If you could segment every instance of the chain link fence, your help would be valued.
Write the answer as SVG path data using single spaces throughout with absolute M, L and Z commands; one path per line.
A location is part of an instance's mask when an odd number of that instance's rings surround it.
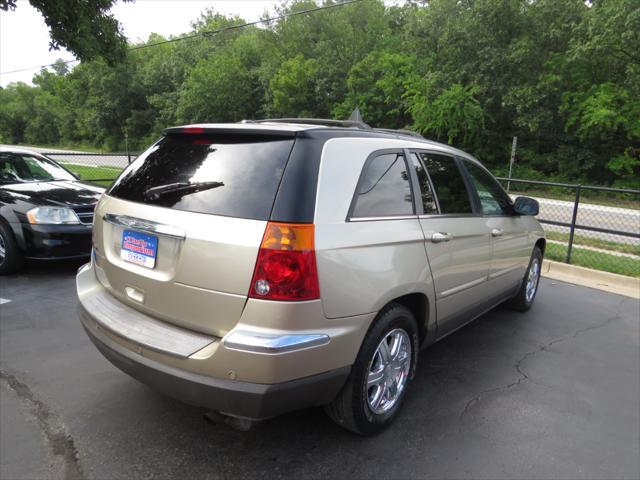
M 498 178 L 508 190 L 513 198 L 522 195 L 533 197 L 540 203 L 540 212 L 537 218 L 542 223 L 547 235 L 547 246 L 546 257 L 550 259 L 630 276 L 640 277 L 640 190 L 612 188 L 516 179 Z
M 62 152 L 58 151 L 56 152 L 42 152 L 42 154 L 56 161 L 75 174 L 82 180 L 99 184 L 106 187 L 110 185 L 117 177 L 124 168 L 137 158 L 138 153 L 90 153 Z

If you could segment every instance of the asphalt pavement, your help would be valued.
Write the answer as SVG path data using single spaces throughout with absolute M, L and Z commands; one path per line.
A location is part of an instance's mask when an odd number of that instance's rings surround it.
M 117 370 L 102 358 L 83 332 L 75 313 L 74 274 L 77 264 L 30 266 L 22 275 L 0 278 L 0 297 L 10 302 L 0 304 L 0 478 L 9 478 L 205 478 L 497 478 L 636 479 L 640 477 L 640 301 L 544 279 L 533 310 L 522 315 L 500 307 L 423 352 L 405 405 L 394 426 L 375 438 L 360 438 L 333 425 L 319 409 L 311 409 L 264 421 L 245 433 L 203 420 L 204 411 L 160 395 Z

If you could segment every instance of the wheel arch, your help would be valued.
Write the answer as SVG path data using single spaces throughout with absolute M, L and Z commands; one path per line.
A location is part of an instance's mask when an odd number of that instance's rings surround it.
M 404 306 L 411 311 L 416 320 L 418 328 L 420 343 L 422 343 L 430 332 L 429 327 L 429 300 L 426 294 L 419 292 L 415 292 L 395 298 L 386 304 L 385 306 L 391 303 L 396 303 Z
M 9 210 L 4 208 L 0 208 L 0 224 L 6 225 L 13 234 L 17 244 L 18 248 L 23 252 L 26 248 L 26 244 L 22 230 L 22 228 L 18 218 L 13 212 Z M 14 217 L 14 221 L 6 217 L 10 215 L 10 216 Z
M 396 291 L 387 295 L 377 303 L 375 310 L 376 314 L 372 319 L 367 328 L 365 335 L 369 332 L 381 312 L 387 307 L 392 304 L 398 304 L 403 306 L 409 310 L 415 318 L 418 329 L 420 345 L 423 347 L 431 343 L 429 340 L 434 338 L 436 333 L 436 317 L 435 304 L 428 294 L 416 288 L 412 289 L 403 289 L 403 291 Z

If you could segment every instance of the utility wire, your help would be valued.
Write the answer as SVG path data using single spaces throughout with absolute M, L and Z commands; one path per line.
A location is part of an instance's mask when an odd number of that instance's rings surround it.
M 134 51 L 190 39 L 198 37 L 210 37 L 228 31 L 285 19 L 291 17 L 330 9 L 364 1 L 365 0 L 346 0 L 339 3 L 332 4 L 285 14 L 277 16 L 237 25 L 233 25 L 214 30 L 200 32 L 181 37 L 177 37 L 151 44 L 143 44 L 128 48 L 129 51 Z M 45 68 L 53 66 L 60 62 L 40 66 L 24 68 L 5 72 L 0 72 L 0 75 L 4 75 Z M 62 62 L 64 64 L 79 62 L 78 58 Z
M 152 44 L 145 44 L 132 47 L 128 50 L 137 50 L 180 41 L 202 36 L 207 37 L 215 35 L 224 32 L 270 22 L 280 20 L 299 15 L 306 14 L 329 9 L 355 3 L 358 3 L 364 0 L 347 0 L 342 2 L 333 4 L 290 13 L 237 25 L 233 25 L 210 31 L 200 32 L 182 37 L 178 37 L 159 42 Z

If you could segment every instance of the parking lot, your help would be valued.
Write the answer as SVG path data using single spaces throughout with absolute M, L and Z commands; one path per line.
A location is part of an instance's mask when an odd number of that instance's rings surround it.
M 91 344 L 77 320 L 74 275 L 77 264 L 31 266 L 18 276 L 0 278 L 0 297 L 10 301 L 0 305 L 1 478 L 257 478 L 608 478 L 638 478 L 640 474 L 640 381 L 639 300 L 543 279 L 537 301 L 530 313 L 517 314 L 503 308 L 496 309 L 422 353 L 416 377 L 401 415 L 391 428 L 375 438 L 360 438 L 338 428 L 316 408 L 259 423 L 248 433 L 205 422 L 203 411 L 161 396 L 112 367 Z

